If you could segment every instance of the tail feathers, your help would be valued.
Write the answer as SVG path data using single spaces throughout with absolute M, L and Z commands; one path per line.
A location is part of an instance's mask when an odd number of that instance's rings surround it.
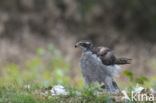
M 115 62 L 115 64 L 121 64 L 119 65 L 126 64 L 130 64 L 132 59 L 126 58 L 117 58 Z

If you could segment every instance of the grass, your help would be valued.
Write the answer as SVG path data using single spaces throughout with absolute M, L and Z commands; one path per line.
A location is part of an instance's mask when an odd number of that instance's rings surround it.
M 83 85 L 82 78 L 79 77 L 77 81 L 77 85 L 73 85 L 75 81 L 70 76 L 71 72 L 70 71 L 70 67 L 69 63 L 64 60 L 61 55 L 61 52 L 55 48 L 54 47 L 53 45 L 49 45 L 46 49 L 47 50 L 40 48 L 37 50 L 38 57 L 34 58 L 35 59 L 27 60 L 25 63 L 22 67 L 16 64 L 12 63 L 7 63 L 3 67 L 0 79 L 0 103 L 101 103 L 112 102 L 120 101 L 121 97 L 122 97 L 121 93 L 114 95 L 108 95 L 105 93 L 100 93 L 102 92 L 97 93 L 98 89 L 97 86 L 93 86 L 87 87 Z M 152 88 L 156 89 L 156 78 L 152 76 L 152 79 L 149 79 L 143 76 L 142 77 L 134 78 L 132 73 L 127 70 L 122 73 L 130 79 L 130 83 L 127 83 L 127 88 L 130 87 L 133 89 L 137 83 L 148 88 Z M 49 89 L 53 86 L 58 84 L 62 84 L 65 87 L 68 92 L 69 90 L 69 94 L 64 96 L 62 95 L 57 96 L 53 96 L 49 93 L 45 95 L 45 91 L 49 91 Z M 77 92 L 81 92 L 78 96 Z
M 1 86 L 0 89 L 0 103 L 111 103 L 117 103 L 115 102 L 122 103 L 122 102 L 129 103 L 148 103 L 148 102 L 137 102 L 125 100 L 122 100 L 123 95 L 122 93 L 114 94 L 108 94 L 105 92 L 99 92 L 99 88 L 95 85 L 89 86 L 83 86 L 80 88 L 74 88 L 66 85 L 65 88 L 67 92 L 68 90 L 68 95 L 56 95 L 54 96 L 50 94 L 51 87 L 47 88 L 42 87 L 37 84 L 31 84 L 29 88 L 27 88 L 23 85 L 24 86 L 18 86 L 17 84 L 13 85 L 13 84 L 9 86 Z M 49 91 L 47 94 L 46 91 Z M 128 94 L 129 96 L 130 98 L 130 94 Z M 150 101 L 149 103 L 152 103 Z M 131 89 L 133 89 L 132 87 Z
M 53 96 L 49 94 L 45 95 L 41 95 L 44 93 L 45 88 L 41 88 L 35 87 L 37 88 L 31 88 L 31 86 L 28 90 L 28 88 L 24 88 L 12 86 L 6 87 L 5 85 L 4 87 L 0 87 L 0 103 L 96 103 L 100 103 L 108 101 L 110 99 L 105 95 L 95 95 L 95 89 L 89 89 L 89 87 L 85 87 L 80 89 L 70 88 L 68 88 L 69 92 L 69 95 L 64 95 L 66 96 L 61 95 L 57 96 Z M 75 92 L 79 90 L 81 93 L 81 95 L 77 95 Z

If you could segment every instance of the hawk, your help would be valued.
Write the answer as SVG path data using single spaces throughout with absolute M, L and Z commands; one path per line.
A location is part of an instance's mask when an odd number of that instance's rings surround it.
M 130 64 L 131 60 L 132 59 L 124 58 L 117 58 L 109 48 L 101 46 L 99 47 L 94 47 L 92 43 L 88 41 L 80 41 L 75 44 L 75 48 L 77 47 L 81 48 L 82 52 L 82 56 L 80 61 L 80 65 L 82 73 L 82 74 L 84 81 L 85 84 L 89 85 L 93 83 L 97 83 L 97 82 L 101 84 L 104 83 L 104 87 L 106 88 L 108 93 L 116 93 L 120 92 L 120 90 L 117 84 L 113 78 L 116 76 L 120 69 L 120 66 L 118 65 L 129 64 Z

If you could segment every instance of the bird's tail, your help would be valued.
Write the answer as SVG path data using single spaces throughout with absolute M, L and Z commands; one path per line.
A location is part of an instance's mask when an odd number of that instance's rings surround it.
M 126 58 L 117 58 L 115 62 L 115 64 L 123 65 L 124 64 L 130 64 L 132 59 Z

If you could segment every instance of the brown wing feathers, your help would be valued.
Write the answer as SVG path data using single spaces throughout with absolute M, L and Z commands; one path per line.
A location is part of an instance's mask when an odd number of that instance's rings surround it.
M 132 59 L 124 58 L 116 58 L 112 51 L 108 48 L 106 47 L 96 47 L 98 48 L 94 48 L 92 51 L 93 53 L 100 57 L 103 63 L 103 64 L 108 65 L 118 64 L 121 65 L 126 64 L 130 64 L 131 60 Z
M 115 64 L 122 64 L 120 65 L 125 64 L 130 64 L 132 59 L 126 58 L 117 58 L 115 62 Z

